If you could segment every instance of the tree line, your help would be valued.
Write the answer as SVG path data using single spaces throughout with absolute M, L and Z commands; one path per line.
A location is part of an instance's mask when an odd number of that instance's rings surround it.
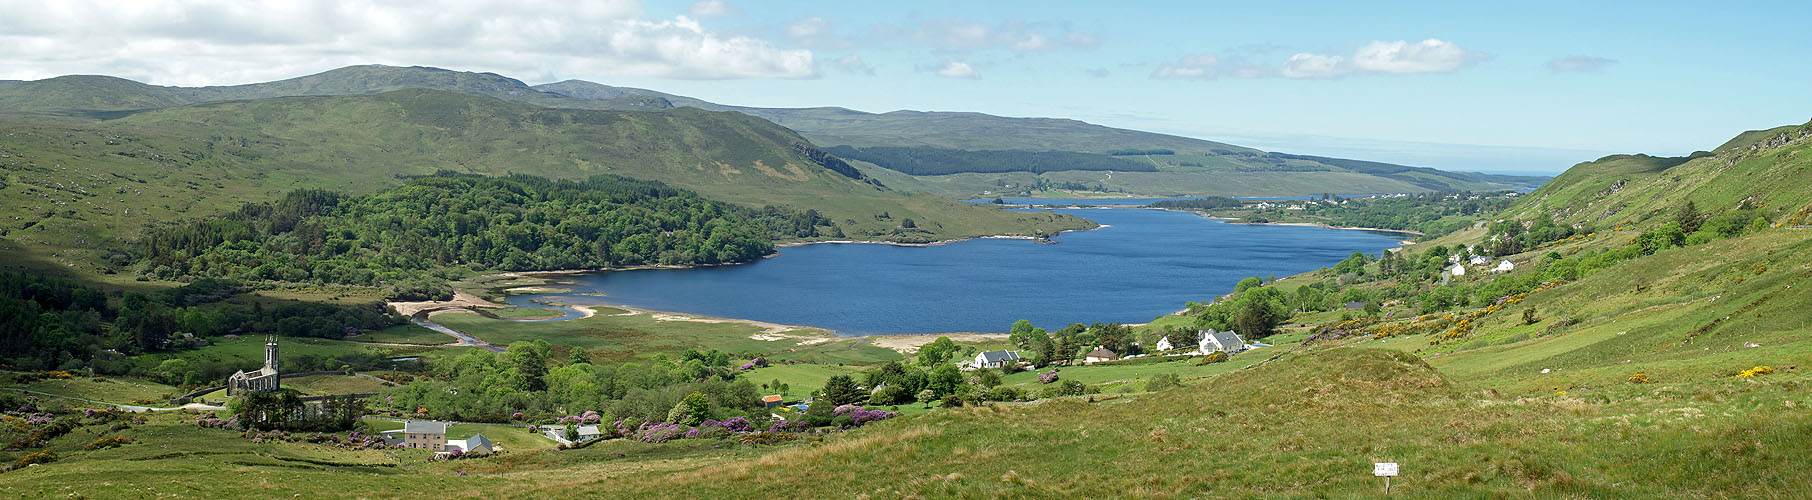
M 139 273 L 156 279 L 233 278 L 246 281 L 306 282 L 389 287 L 393 297 L 405 299 L 445 299 L 451 291 L 438 283 L 458 269 L 517 271 L 569 269 L 652 264 L 671 265 L 719 264 L 751 260 L 773 252 L 775 239 L 841 235 L 834 222 L 811 210 L 799 212 L 771 207 L 752 209 L 704 199 L 697 194 L 656 183 L 604 175 L 577 181 L 515 175 L 501 178 L 439 175 L 409 180 L 405 185 L 367 196 L 350 196 L 323 190 L 298 190 L 273 203 L 249 204 L 229 215 L 174 225 L 149 232 L 137 248 Z
M 1158 168 L 1148 162 L 1137 162 L 1102 154 L 1077 152 L 994 150 L 972 151 L 923 146 L 901 147 L 864 147 L 836 146 L 827 150 L 840 157 L 872 163 L 881 167 L 913 175 L 945 175 L 961 173 L 1049 172 L 1075 170 L 1137 172 L 1155 172 Z

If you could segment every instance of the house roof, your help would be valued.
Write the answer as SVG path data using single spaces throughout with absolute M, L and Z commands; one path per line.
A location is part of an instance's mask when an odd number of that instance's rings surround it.
M 1206 331 L 1202 343 L 1213 343 L 1220 346 L 1227 347 L 1243 346 L 1244 342 L 1235 331 Z
M 1117 357 L 1117 354 L 1110 350 L 1103 348 L 1098 348 L 1087 353 L 1085 357 L 1096 358 L 1113 358 Z
M 474 434 L 463 442 L 467 445 L 463 449 L 468 450 L 468 451 L 476 447 L 481 446 L 489 448 L 494 448 L 491 441 L 481 434 Z
M 781 402 L 784 398 L 780 395 L 769 395 L 762 398 L 762 402 Z
M 577 433 L 582 436 L 591 435 L 602 435 L 599 425 L 590 425 L 588 426 L 581 426 L 577 428 Z
M 449 425 L 447 422 L 434 421 L 420 421 L 412 420 L 405 422 L 404 428 L 404 432 L 412 434 L 445 434 Z
M 1016 351 L 1003 351 L 989 351 L 983 352 L 978 356 L 986 363 L 993 363 L 1012 360 L 1017 360 L 1021 358 Z
M 1364 309 L 1366 302 L 1347 302 L 1345 306 L 1346 309 Z

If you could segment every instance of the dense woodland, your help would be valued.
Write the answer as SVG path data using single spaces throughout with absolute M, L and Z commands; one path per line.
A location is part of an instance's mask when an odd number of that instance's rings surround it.
M 251 204 L 227 216 L 183 224 L 152 232 L 138 248 L 140 273 L 158 279 L 225 277 L 248 281 L 275 281 L 387 286 L 398 299 L 445 298 L 451 293 L 433 273 L 448 268 L 513 271 L 571 269 L 652 264 L 693 265 L 747 261 L 773 252 L 774 239 L 841 235 L 833 222 L 810 210 L 802 213 L 768 207 L 756 210 L 704 199 L 696 194 L 657 183 L 600 175 L 581 181 L 553 180 L 531 176 L 490 177 L 439 175 L 411 180 L 401 187 L 366 196 L 349 196 L 321 190 L 298 190 L 273 203 Z
M 80 370 L 88 367 L 105 374 L 128 374 L 163 380 L 172 384 L 192 384 L 223 378 L 237 368 L 216 363 L 205 363 L 162 366 L 157 358 L 127 356 L 179 348 L 193 342 L 180 334 L 208 337 L 234 333 L 272 333 L 293 337 L 341 338 L 356 331 L 379 329 L 402 323 L 402 319 L 385 313 L 380 303 L 349 307 L 307 302 L 229 303 L 220 301 L 245 290 L 235 282 L 211 279 L 157 293 L 104 293 L 100 289 L 32 274 L 0 273 L 0 353 L 14 370 Z
M 1175 200 L 1162 200 L 1148 205 L 1155 208 L 1176 209 L 1201 210 L 1231 208 L 1240 208 L 1246 203 L 1241 200 L 1228 197 L 1209 197 Z
M 1000 150 L 996 151 L 969 151 L 924 146 L 906 147 L 877 147 L 855 148 L 848 146 L 836 146 L 827 150 L 840 157 L 872 163 L 879 166 L 911 175 L 945 175 L 961 173 L 1046 172 L 1074 170 L 1134 172 L 1156 172 L 1158 167 L 1148 162 L 1137 162 L 1102 154 L 1073 152 Z
M 1501 211 L 1515 202 L 1516 198 L 1506 194 L 1477 194 L 1466 192 L 1445 192 L 1396 196 L 1342 199 L 1330 195 L 1321 200 L 1291 201 L 1274 202 L 1273 208 L 1256 211 L 1244 219 L 1253 222 L 1273 222 L 1311 220 L 1341 227 L 1358 227 L 1413 231 L 1431 235 L 1443 235 L 1469 226 L 1475 221 L 1470 217 Z M 1290 205 L 1300 205 L 1300 210 L 1284 208 Z

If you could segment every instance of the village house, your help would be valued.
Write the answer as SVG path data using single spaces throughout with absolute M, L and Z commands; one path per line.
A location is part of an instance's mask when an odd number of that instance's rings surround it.
M 1206 353 L 1217 351 L 1225 352 L 1231 354 L 1244 349 L 1246 345 L 1237 333 L 1232 331 L 1223 331 L 1203 330 L 1200 345 L 1201 352 Z
M 1011 366 L 1016 366 L 1021 358 L 1019 354 L 1015 351 L 1000 350 L 1002 351 L 987 351 L 977 354 L 975 361 L 975 365 L 979 368 L 1003 368 Z
M 1097 347 L 1096 349 L 1087 353 L 1084 357 L 1084 365 L 1090 365 L 1107 361 L 1112 361 L 1118 359 L 1117 354 L 1103 347 Z
M 555 425 L 541 426 L 543 436 L 558 443 L 569 446 L 578 443 L 582 443 L 603 437 L 602 428 L 598 425 L 578 426 L 574 428 L 578 439 L 568 439 L 565 432 L 567 426 Z
M 1450 274 L 1457 277 L 1460 276 L 1464 276 L 1466 272 L 1465 266 L 1460 264 L 1455 264 L 1450 270 Z
M 1506 259 L 1500 262 L 1492 271 L 1495 273 L 1505 273 L 1513 271 L 1516 265 L 1511 261 Z
M 448 440 L 445 445 L 443 453 L 450 453 L 456 451 L 466 455 L 487 455 L 493 453 L 495 447 L 489 439 L 480 434 L 475 434 L 464 440 Z
M 783 406 L 783 397 L 780 395 L 769 395 L 763 397 L 762 400 L 764 408 L 771 409 Z
M 1470 258 L 1470 264 L 1475 266 L 1479 266 L 1488 265 L 1490 262 L 1490 258 L 1483 256 L 1479 256 L 1475 255 Z
M 403 432 L 403 444 L 405 448 L 418 449 L 424 449 L 434 451 L 444 451 L 446 444 L 446 434 L 449 426 L 448 422 L 432 421 L 416 421 L 412 420 L 405 422 Z
M 277 391 L 280 387 L 280 376 L 278 368 L 278 346 L 275 336 L 267 336 L 264 367 L 253 372 L 238 371 L 229 377 L 227 387 L 227 396 L 242 396 L 252 392 L 264 392 Z
M 1360 310 L 1365 308 L 1366 302 L 1361 302 L 1356 301 L 1352 302 L 1347 302 L 1344 307 L 1348 310 Z
M 1169 340 L 1168 335 L 1159 339 L 1155 346 L 1157 351 L 1162 352 L 1171 350 L 1175 348 Z

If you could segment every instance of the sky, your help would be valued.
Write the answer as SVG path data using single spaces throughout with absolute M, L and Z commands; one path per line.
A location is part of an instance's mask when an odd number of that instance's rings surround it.
M 1346 157 L 1468 171 L 1556 173 L 1575 163 L 1615 153 L 1678 155 L 1711 148 L 1742 131 L 1812 120 L 1812 2 L 1168 2 L 695 0 L 670 2 L 623 0 L 318 1 L 176 0 L 164 1 L 0 0 L 0 79 L 30 80 L 69 74 L 107 74 L 160 85 L 227 85 L 291 78 L 355 64 L 419 65 L 502 74 L 535 84 L 571 79 L 658 90 L 726 104 L 769 107 L 837 106 L 876 113 L 904 109 L 1070 118 L 1111 126 L 1201 138 L 1274 151 Z

